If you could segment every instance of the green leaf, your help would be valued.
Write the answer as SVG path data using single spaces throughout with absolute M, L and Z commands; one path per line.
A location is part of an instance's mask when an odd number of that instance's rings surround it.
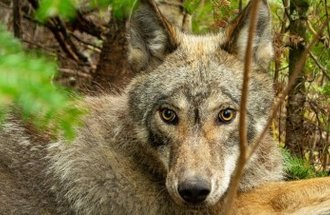
M 39 21 L 44 22 L 50 17 L 56 16 L 60 16 L 62 18 L 66 20 L 72 19 L 76 14 L 77 2 L 73 0 L 40 0 L 39 7 L 36 13 L 36 17 Z
M 91 0 L 91 6 L 97 8 L 102 8 L 106 7 L 111 6 L 113 15 L 116 19 L 123 19 L 128 17 L 132 11 L 133 10 L 135 9 L 138 2 L 137 0 Z

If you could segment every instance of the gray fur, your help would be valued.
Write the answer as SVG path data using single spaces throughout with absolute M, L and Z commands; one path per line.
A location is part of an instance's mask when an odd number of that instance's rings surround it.
M 229 107 L 238 111 L 239 107 L 243 63 L 236 54 L 231 54 L 221 48 L 229 39 L 223 34 L 199 36 L 187 35 L 177 31 L 169 32 L 159 25 L 159 18 L 150 7 L 143 4 L 133 17 L 133 24 L 130 36 L 130 58 L 133 67 L 144 70 L 136 77 L 122 94 L 118 96 L 107 95 L 96 98 L 86 98 L 84 105 L 90 109 L 89 115 L 85 117 L 83 126 L 77 130 L 77 136 L 72 144 L 61 139 L 54 143 L 45 143 L 28 134 L 19 121 L 12 119 L 1 129 L 0 152 L 0 214 L 22 214 L 31 212 L 35 214 L 221 214 L 221 205 L 226 191 L 239 153 L 238 144 L 238 112 L 235 119 L 227 124 L 217 121 L 219 110 Z M 240 185 L 240 191 L 246 191 L 267 181 L 280 180 L 282 176 L 282 165 L 280 153 L 276 145 L 268 134 L 247 167 Z M 256 66 L 251 77 L 248 108 L 249 136 L 250 143 L 259 134 L 269 111 L 273 98 L 272 83 L 270 77 Z M 177 184 L 183 181 L 197 176 L 204 179 L 212 184 L 212 190 L 204 205 L 197 207 L 185 204 L 177 192 Z M 160 111 L 164 107 L 174 109 L 179 119 L 178 125 L 167 125 L 160 117 Z M 169 41 L 174 39 L 178 45 L 175 49 L 167 49 Z

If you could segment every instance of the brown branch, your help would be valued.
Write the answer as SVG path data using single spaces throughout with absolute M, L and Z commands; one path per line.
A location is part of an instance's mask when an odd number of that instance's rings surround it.
M 179 6 L 181 11 L 183 15 L 181 26 L 181 30 L 184 32 L 191 33 L 191 16 L 184 7 L 183 4 L 184 4 L 184 0 L 181 0 L 181 6 Z
M 82 53 L 79 50 L 71 39 L 70 35 L 69 35 L 65 26 L 63 22 L 57 17 L 56 17 L 49 19 L 45 24 L 45 25 L 53 34 L 56 40 L 57 40 L 61 47 L 64 52 L 67 53 L 70 58 L 78 62 L 89 65 L 90 63 L 87 57 Z
M 313 35 L 317 35 L 317 33 L 315 29 L 313 27 L 309 20 L 306 20 L 307 24 L 307 26 L 310 31 Z
M 288 9 L 289 9 L 289 0 L 282 0 L 283 5 L 284 9 L 284 12 L 286 16 L 289 20 L 291 23 L 292 19 L 290 15 L 290 13 Z
M 71 39 L 70 35 L 67 30 L 64 23 L 63 22 L 60 18 L 56 17 L 52 19 L 56 20 L 55 21 L 58 29 L 59 29 L 63 36 L 65 40 L 69 45 L 72 50 L 81 62 L 89 64 L 89 61 L 87 57 L 82 53 L 80 51 L 76 46 L 72 40 Z
M 246 162 L 247 148 L 247 142 L 248 144 L 247 135 L 247 129 L 246 122 L 247 110 L 246 106 L 247 106 L 248 95 L 249 75 L 251 71 L 252 60 L 253 54 L 253 45 L 254 37 L 256 29 L 257 22 L 258 10 L 260 0 L 254 0 L 251 4 L 251 16 L 249 22 L 250 26 L 249 26 L 247 46 L 245 56 L 243 85 L 242 85 L 240 106 L 239 119 L 240 153 L 237 163 L 235 171 L 232 178 L 231 182 L 226 199 L 225 207 L 224 210 L 225 214 L 232 214 L 234 210 L 232 210 L 235 197 L 236 197 L 237 191 L 239 184 L 240 179 L 243 173 L 243 170 Z
M 71 24 L 74 29 L 78 29 L 80 31 L 96 37 L 99 39 L 102 39 L 103 32 L 106 31 L 101 27 L 97 25 L 93 22 L 91 20 L 87 19 L 83 16 L 82 12 L 78 11 L 75 19 L 72 24 Z
M 16 38 L 20 38 L 22 37 L 21 24 L 21 17 L 20 4 L 20 0 L 13 0 L 13 25 L 14 35 Z
M 53 34 L 55 38 L 59 44 L 61 48 L 68 56 L 70 58 L 78 62 L 79 60 L 78 58 L 65 41 L 65 39 L 61 33 L 53 22 L 53 20 L 49 20 L 45 25 Z
M 51 31 L 54 37 L 60 46 L 60 47 L 63 51 L 64 54 L 71 59 L 72 59 L 77 62 L 79 62 L 79 59 L 75 54 L 70 48 L 66 42 L 65 43 L 65 39 L 63 36 L 59 31 L 55 24 L 54 24 L 52 20 L 48 20 L 44 25 L 46 27 Z M 41 24 L 41 23 L 31 17 L 28 16 L 24 14 L 22 18 L 26 19 L 31 22 L 37 24 Z M 24 40 L 24 42 L 31 43 L 31 42 Z M 42 46 L 41 48 L 43 48 Z
M 96 45 L 85 41 L 83 40 L 79 37 L 73 33 L 71 31 L 70 35 L 72 38 L 76 40 L 80 43 L 84 45 L 90 49 L 95 50 L 93 51 L 101 52 L 102 47 Z
M 0 5 L 2 9 L 6 9 L 10 10 L 14 9 L 9 5 L 7 5 L 7 4 L 0 1 Z
M 33 41 L 34 42 L 24 39 L 22 39 L 22 42 L 27 44 L 31 47 L 35 48 L 40 49 L 44 52 L 45 52 L 49 55 L 54 55 L 54 49 L 51 48 L 37 43 Z M 60 53 L 63 58 L 67 57 L 64 53 Z
M 44 26 L 46 26 L 53 34 L 55 38 L 58 42 L 61 48 L 68 56 L 69 57 L 79 63 L 84 63 L 82 64 L 90 65 L 89 59 L 82 53 L 80 51 L 76 46 L 68 33 L 65 25 L 62 20 L 58 17 L 52 17 L 54 18 L 49 18 L 45 24 L 44 22 Z M 38 8 L 39 4 L 37 0 L 29 0 L 30 3 L 35 10 Z
M 91 78 L 91 75 L 89 74 L 83 73 L 76 70 L 74 70 L 63 68 L 58 69 L 59 72 L 66 74 L 77 76 L 85 78 Z
M 314 44 L 318 41 L 319 37 L 327 26 L 330 20 L 330 18 L 326 19 L 328 20 L 325 20 L 317 34 L 313 38 L 309 45 L 308 45 L 303 53 L 301 58 L 297 63 L 290 79 L 287 86 L 283 91 L 280 96 L 277 103 L 274 104 L 272 108 L 271 114 L 266 123 L 265 127 L 262 132 L 253 144 L 248 154 L 247 160 L 250 159 L 267 133 L 272 121 L 275 117 L 277 112 L 281 106 L 289 92 L 293 86 L 297 78 L 302 70 L 302 68 L 310 51 Z
M 284 9 L 284 12 L 281 19 L 278 15 L 278 18 L 281 22 L 281 28 L 280 32 L 277 36 L 277 40 L 283 41 L 283 36 L 287 29 L 286 30 L 286 25 L 287 21 L 290 17 L 288 15 L 288 10 L 287 12 L 288 4 L 288 0 L 282 0 Z M 277 94 L 278 88 L 278 79 L 281 66 L 281 62 L 280 58 L 282 54 L 283 50 L 279 49 L 275 56 L 275 65 L 274 80 L 276 92 Z M 277 16 L 277 13 L 276 14 Z
M 325 13 L 327 18 L 329 19 L 328 5 L 327 0 L 324 0 L 325 8 Z M 330 38 L 330 28 L 328 24 L 327 27 L 328 35 Z

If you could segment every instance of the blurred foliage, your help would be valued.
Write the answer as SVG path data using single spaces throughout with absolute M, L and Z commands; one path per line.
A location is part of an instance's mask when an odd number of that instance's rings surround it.
M 217 31 L 221 28 L 226 27 L 231 20 L 238 14 L 239 1 L 219 0 L 207 0 L 203 1 L 199 0 L 184 0 L 184 7 L 188 13 L 192 15 L 192 28 L 193 32 L 198 34 L 205 33 L 211 31 Z M 247 1 L 243 1 L 244 4 Z
M 86 2 L 82 0 L 40 0 L 39 7 L 36 13 L 36 17 L 39 21 L 43 22 L 50 17 L 54 16 L 58 16 L 66 20 L 72 19 L 75 15 L 81 4 Z M 121 19 L 129 16 L 129 15 L 137 1 L 135 0 L 90 0 L 88 5 L 91 9 L 94 8 L 103 8 L 111 6 L 111 8 L 114 18 Z
M 6 112 L 10 112 L 9 107 L 14 107 L 19 110 L 22 114 L 23 119 L 28 120 L 34 124 L 37 128 L 48 128 L 55 134 L 59 131 L 63 132 L 65 137 L 70 138 L 74 138 L 74 127 L 78 125 L 83 111 L 75 107 L 74 103 L 77 97 L 69 94 L 69 91 L 53 84 L 51 79 L 56 75 L 57 67 L 55 63 L 51 60 L 34 53 L 28 53 L 24 51 L 22 46 L 18 40 L 17 40 L 0 25 L 0 116 L 4 120 Z
M 112 12 L 114 17 L 118 19 L 120 19 L 128 17 L 134 8 L 135 8 L 138 1 L 136 0 L 90 0 L 91 2 L 91 6 L 93 7 L 102 8 L 106 7 L 111 6 Z
M 62 18 L 67 19 L 72 19 L 75 15 L 76 13 L 77 1 L 73 0 L 40 0 L 39 5 L 39 7 L 36 13 L 36 18 L 40 21 L 44 22 L 49 17 L 55 16 L 58 15 Z

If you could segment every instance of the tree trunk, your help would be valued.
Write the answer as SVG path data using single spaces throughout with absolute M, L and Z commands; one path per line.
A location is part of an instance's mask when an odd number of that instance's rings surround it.
M 97 66 L 95 74 L 93 75 L 93 79 L 94 87 L 97 86 L 96 88 L 103 91 L 120 91 L 125 85 L 133 75 L 131 70 L 129 68 L 127 60 L 127 46 L 126 31 L 125 26 L 126 20 L 117 20 L 112 17 L 109 23 L 109 29 L 105 36 L 106 38 L 103 44 L 99 62 Z
M 293 87 L 288 96 L 287 109 L 286 132 L 286 137 L 285 146 L 293 153 L 299 156 L 303 156 L 302 148 L 301 144 L 303 144 L 305 138 L 304 135 L 303 122 L 304 124 L 304 106 L 306 98 L 305 85 L 305 80 L 304 71 L 301 71 L 300 75 L 296 80 Z M 298 38 L 297 43 L 292 45 L 289 54 L 289 77 L 291 77 L 294 70 L 305 49 L 305 44 L 307 40 L 306 33 L 306 25 L 307 13 L 309 5 L 307 0 L 291 0 L 290 8 L 290 12 L 291 16 L 289 28 L 291 37 Z

